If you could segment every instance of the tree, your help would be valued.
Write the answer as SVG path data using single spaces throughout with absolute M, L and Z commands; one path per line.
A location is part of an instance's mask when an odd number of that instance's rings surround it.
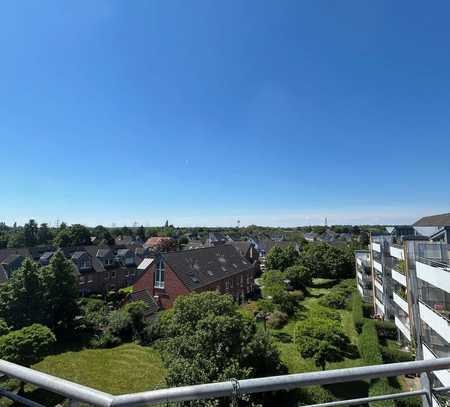
M 310 270 L 305 266 L 300 264 L 296 264 L 298 265 L 291 266 L 286 269 L 284 273 L 286 278 L 290 281 L 291 285 L 296 289 L 300 289 L 306 286 L 310 286 L 312 282 L 312 274 Z
M 317 367 L 325 368 L 326 362 L 329 362 L 341 360 L 345 352 L 348 348 L 350 341 L 343 331 L 339 322 L 323 318 L 319 318 L 314 320 L 310 319 L 305 320 L 298 323 L 295 329 L 295 341 L 303 358 L 312 358 Z
M 311 270 L 313 277 L 332 278 L 336 279 L 352 277 L 354 270 L 354 262 L 346 251 L 329 245 L 325 243 L 319 243 L 315 244 L 311 244 L 305 247 L 299 260 L 299 263 Z
M 274 246 L 269 252 L 266 257 L 266 268 L 271 269 L 283 271 L 287 268 L 294 265 L 298 259 L 299 254 L 294 248 L 294 247 L 289 245 L 288 247 L 282 248 L 278 246 Z
M 112 235 L 108 229 L 101 225 L 97 225 L 93 230 L 93 236 L 95 236 L 99 241 L 104 240 L 109 245 L 113 245 L 114 243 L 114 239 Z
M 23 227 L 24 234 L 25 246 L 30 247 L 35 246 L 37 242 L 38 226 L 34 219 L 30 219 L 29 222 L 24 224 L 24 229 Z
M 0 358 L 11 362 L 26 366 L 31 366 L 39 361 L 56 341 L 55 336 L 49 328 L 38 324 L 33 324 L 19 330 L 13 331 L 0 337 Z
M 143 225 L 142 225 L 138 228 L 137 232 L 137 236 L 142 240 L 140 241 L 145 241 L 146 239 L 146 234 L 145 229 Z
M 67 247 L 71 245 L 71 237 L 70 232 L 68 228 L 60 228 L 60 229 L 53 240 L 54 245 L 61 248 Z
M 13 273 L 4 285 L 0 288 L 0 317 L 4 319 L 8 325 L 16 329 L 36 323 L 46 324 L 48 320 L 47 310 L 45 304 L 44 287 L 38 265 L 29 259 L 25 259 L 21 267 Z
M 80 224 L 74 224 L 69 228 L 71 240 L 71 245 L 75 246 L 82 245 L 90 245 L 91 243 L 91 239 L 90 241 L 91 234 L 88 228 Z
M 37 233 L 37 244 L 40 244 L 44 245 L 48 244 L 52 241 L 53 237 L 53 236 L 49 228 L 47 223 L 41 223 Z
M 243 316 L 238 311 L 231 296 L 223 295 L 213 292 L 206 292 L 178 297 L 173 308 L 161 317 L 161 324 L 165 338 L 161 345 L 163 349 L 163 361 L 168 370 L 166 381 L 169 386 L 177 386 L 227 380 L 233 377 L 245 378 L 284 372 L 278 353 L 271 341 L 264 333 L 257 331 L 254 320 Z M 218 400 L 219 405 L 225 405 L 228 400 Z
M 23 229 L 16 229 L 10 236 L 8 240 L 7 247 L 9 248 L 13 248 L 24 247 L 25 245 L 25 237 Z
M 69 327 L 73 322 L 78 310 L 77 302 L 79 294 L 78 280 L 75 275 L 76 271 L 71 261 L 66 259 L 62 251 L 58 250 L 52 257 L 49 266 L 42 268 L 43 285 L 48 316 L 50 326 L 54 329 L 58 327 L 65 329 Z

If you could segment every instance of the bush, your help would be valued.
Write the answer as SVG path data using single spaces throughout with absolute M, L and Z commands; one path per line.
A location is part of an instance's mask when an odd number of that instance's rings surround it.
M 312 274 L 310 270 L 306 267 L 302 265 L 299 264 L 288 267 L 284 272 L 285 276 L 290 282 L 292 286 L 296 289 L 300 289 L 305 287 L 311 285 L 312 281 Z
M 321 386 L 309 386 L 311 387 L 302 388 L 298 390 L 299 397 L 299 401 L 304 405 L 305 404 L 309 405 L 326 403 L 338 400 L 329 390 Z
M 381 378 L 379 379 L 373 379 L 370 384 L 368 393 L 369 397 L 382 395 L 396 393 L 396 390 L 391 386 L 390 386 L 387 378 Z M 383 407 L 396 407 L 396 404 L 394 400 L 386 400 L 384 401 L 370 402 L 370 406 Z
M 381 347 L 381 352 L 383 360 L 386 363 L 391 363 L 404 362 L 413 361 L 414 359 L 413 355 L 409 352 L 401 351 L 402 350 L 391 349 L 387 347 Z
M 340 322 L 341 320 L 341 316 L 339 312 L 339 311 L 322 306 L 317 306 L 312 308 L 311 308 L 309 312 L 309 317 L 313 319 L 318 319 L 322 318 Z
M 348 295 L 341 291 L 332 291 L 320 298 L 320 300 L 318 301 L 320 305 L 331 308 L 338 309 L 344 309 L 346 306 L 348 298 Z
M 361 333 L 361 331 L 365 321 L 364 320 L 362 304 L 362 300 L 360 296 L 358 294 L 354 294 L 352 298 L 352 311 L 353 321 L 356 329 L 358 333 Z
M 271 328 L 275 329 L 279 329 L 283 327 L 288 321 L 288 316 L 287 314 L 280 311 L 275 311 L 268 317 L 267 321 L 267 325 Z
M 358 346 L 360 354 L 366 365 L 373 365 L 382 364 L 383 362 L 378 339 L 377 331 L 373 320 L 367 320 L 363 326 L 362 331 L 358 339 Z
M 6 320 L 0 319 L 0 336 L 5 335 L 10 332 L 10 328 L 9 327 L 5 321 Z
M 105 331 L 107 333 L 118 338 L 123 342 L 130 341 L 133 337 L 133 324 L 131 316 L 123 310 L 118 310 L 111 313 L 108 325 Z
M 149 345 L 151 344 L 162 337 L 162 331 L 161 326 L 158 319 L 151 319 L 153 320 L 146 321 L 144 327 L 140 336 L 140 341 L 142 345 Z
M 376 320 L 375 322 L 375 326 L 379 337 L 385 339 L 389 339 L 396 340 L 398 335 L 396 326 L 393 322 L 387 321 Z
M 314 320 L 310 319 L 297 323 L 295 330 L 296 343 L 303 358 L 312 358 L 317 367 L 325 368 L 326 362 L 337 361 L 342 359 L 344 353 L 348 348 L 350 341 L 343 331 L 340 323 L 332 320 L 318 318 Z
M 52 345 L 56 342 L 55 336 L 49 328 L 45 326 L 37 324 L 34 324 L 27 327 L 9 333 L 0 337 L 0 358 L 11 362 L 27 366 L 37 363 L 48 351 Z
M 94 332 L 100 331 L 108 324 L 108 320 L 110 312 L 108 308 L 104 302 L 100 299 L 90 298 L 85 298 L 80 301 L 80 306 L 82 313 L 83 318 L 82 323 L 85 329 Z

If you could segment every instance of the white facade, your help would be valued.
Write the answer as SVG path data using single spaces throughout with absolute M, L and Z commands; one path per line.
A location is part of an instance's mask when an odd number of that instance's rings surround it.
M 375 269 L 380 272 L 383 272 L 382 265 L 376 261 L 374 259 L 373 264 Z
M 391 245 L 390 248 L 390 254 L 391 256 L 396 258 L 400 260 L 404 260 L 404 253 L 403 249 L 399 248 L 396 247 Z
M 395 324 L 397 327 L 408 340 L 411 341 L 411 339 L 410 328 L 403 323 L 399 318 L 395 317 Z

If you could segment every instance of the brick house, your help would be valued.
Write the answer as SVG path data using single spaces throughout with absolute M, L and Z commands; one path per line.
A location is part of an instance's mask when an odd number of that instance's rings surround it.
M 170 308 L 178 296 L 188 294 L 192 292 L 215 291 L 232 295 L 238 302 L 243 300 L 253 291 L 255 267 L 231 245 L 222 245 L 212 247 L 183 251 L 164 253 L 160 253 L 146 270 L 136 281 L 133 285 L 134 291 L 148 290 L 153 297 L 158 300 L 160 307 L 164 309 Z
M 79 286 L 81 294 L 98 293 L 103 293 L 110 290 L 114 290 L 132 285 L 140 272 L 137 268 L 141 256 L 136 254 L 137 247 L 111 246 L 100 246 L 90 245 L 86 246 L 68 247 L 62 249 L 66 258 L 72 260 L 76 275 L 79 280 Z M 43 247 L 0 249 L 0 284 L 6 281 L 14 271 L 18 269 L 25 258 L 29 258 L 44 266 L 48 265 L 57 248 L 52 246 Z

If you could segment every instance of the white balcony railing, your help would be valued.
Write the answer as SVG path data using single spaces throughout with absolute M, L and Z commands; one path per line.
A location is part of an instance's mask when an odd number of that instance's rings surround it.
M 380 252 L 381 252 L 381 247 L 379 243 L 376 243 L 372 242 L 371 246 L 373 251 Z
M 394 320 L 397 327 L 408 340 L 409 341 L 411 341 L 410 327 L 402 322 L 396 315 Z
M 77 405 L 81 402 L 100 407 L 138 407 L 148 405 L 167 405 L 171 403 L 180 403 L 188 401 L 213 399 L 226 397 L 232 399 L 237 405 L 241 395 L 294 389 L 303 387 L 341 383 L 370 379 L 445 370 L 450 368 L 450 358 L 435 359 L 389 364 L 295 374 L 240 380 L 233 379 L 229 381 L 162 389 L 138 393 L 119 395 L 112 395 L 37 371 L 5 361 L 0 361 L 0 372 L 7 376 L 38 387 L 60 395 L 69 399 L 69 405 Z M 335 401 L 319 405 L 324 406 L 362 405 L 375 401 L 392 400 L 415 396 L 425 396 L 428 406 L 432 407 L 432 399 L 436 394 L 450 391 L 450 387 L 429 389 L 424 388 L 417 390 L 355 399 Z M 39 404 L 9 391 L 1 389 L 1 395 L 24 405 L 36 407 L 43 407 Z
M 393 295 L 393 299 L 396 304 L 406 313 L 408 314 L 409 312 L 408 304 L 407 301 L 406 301 L 396 293 L 394 291 Z
M 391 270 L 392 274 L 392 278 L 403 286 L 406 287 L 407 287 L 406 278 L 406 276 L 400 273 L 394 269 Z

